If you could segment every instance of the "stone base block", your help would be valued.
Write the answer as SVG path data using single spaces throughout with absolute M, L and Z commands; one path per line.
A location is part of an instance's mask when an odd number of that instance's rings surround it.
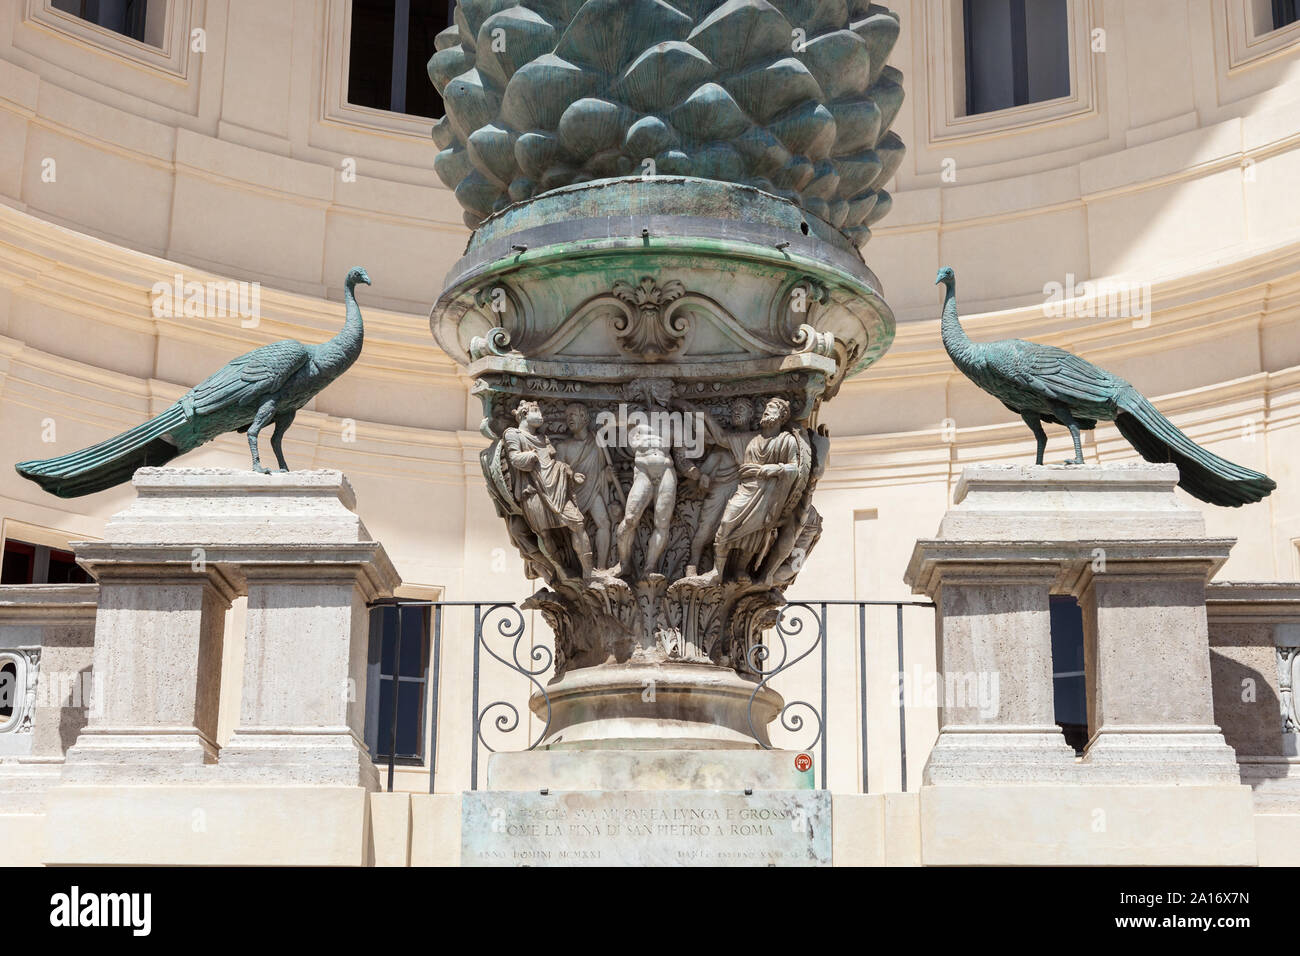
M 1256 864 L 1256 824 L 1249 788 L 1239 785 L 1207 786 L 1024 786 L 998 787 L 923 787 L 920 793 L 922 863 L 926 865 L 1216 865 L 1233 866 Z
M 971 784 L 1053 782 L 1071 779 L 1078 773 L 1075 752 L 1065 741 L 1059 727 L 1047 728 L 1001 728 L 997 732 L 953 731 L 946 728 L 941 733 L 925 765 L 922 781 L 926 784 Z
M 318 733 L 250 733 L 236 730 L 228 745 L 221 750 L 219 764 L 221 779 L 228 783 L 343 786 L 359 786 L 372 791 L 379 789 L 379 775 L 363 745 L 349 733 L 322 734 Z
M 448 794 L 410 794 L 411 827 L 410 860 L 412 866 L 459 866 L 461 853 L 461 833 L 462 799 L 460 793 Z
M 46 824 L 47 841 L 44 862 L 54 865 L 219 865 L 358 866 L 370 863 L 369 792 L 359 787 L 181 786 L 62 786 L 49 794 Z
M 154 544 L 209 542 L 280 544 L 359 542 L 373 540 L 356 514 L 356 497 L 345 475 L 335 470 L 310 470 L 262 475 L 246 469 L 166 467 L 137 468 L 132 481 L 137 495 L 124 510 L 112 516 L 106 526 L 106 537 L 109 541 Z
M 403 867 L 410 865 L 411 832 L 411 794 L 404 792 L 371 793 L 370 800 L 371 828 L 374 866 Z
M 832 799 L 832 861 L 834 866 L 920 866 L 919 798 L 917 793 L 889 793 L 885 794 L 835 794 Z
M 462 794 L 461 863 L 468 866 L 825 866 L 831 863 L 831 797 L 829 791 L 627 791 L 547 792 L 470 791 Z
M 1085 541 L 1093 539 L 1178 539 L 1204 536 L 1205 525 L 1202 513 L 1179 500 L 1173 492 L 1179 476 L 1175 465 L 1134 462 L 1099 465 L 1035 465 L 1013 464 L 967 466 L 962 472 L 953 495 L 955 506 L 944 515 L 938 537 L 949 540 L 990 541 Z
M 1300 813 L 1300 758 L 1292 757 L 1258 758 L 1244 757 L 1238 759 L 1242 783 L 1250 786 L 1254 794 L 1256 810 L 1267 813 Z
M 1281 814 L 1277 813 L 1257 813 L 1255 817 L 1256 839 L 1258 850 L 1258 865 L 1263 866 L 1276 866 L 1295 867 L 1300 859 L 1300 813 Z
M 809 790 L 814 785 L 812 768 L 801 772 L 795 765 L 798 752 L 766 750 L 538 750 L 493 754 L 488 761 L 487 789 L 496 791 L 563 790 Z
M 216 747 L 200 734 L 103 732 L 88 729 L 82 731 L 75 744 L 67 750 L 62 780 L 77 784 L 151 784 L 196 783 L 210 779 L 216 759 Z
M 2 813 L 0 817 L 0 867 L 31 866 L 43 866 L 45 850 L 45 815 L 41 813 Z
M 62 760 L 37 760 L 33 762 L 21 761 L 0 761 L 0 813 L 13 814 L 28 814 L 41 813 L 44 808 L 46 792 L 58 784 L 62 770 Z
M 1095 734 L 1079 765 L 1087 780 L 1102 783 L 1167 784 L 1240 784 L 1241 779 L 1235 753 L 1215 727 L 1208 732 L 1145 732 L 1130 730 Z

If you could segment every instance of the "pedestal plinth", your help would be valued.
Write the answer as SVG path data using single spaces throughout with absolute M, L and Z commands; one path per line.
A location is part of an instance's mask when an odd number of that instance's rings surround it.
M 99 581 L 92 669 L 100 698 L 92 709 L 90 719 L 67 752 L 63 778 L 67 782 L 179 782 L 195 780 L 215 762 L 221 662 L 226 612 L 239 590 L 237 571 L 198 561 L 191 547 L 120 541 L 77 545 L 78 558 Z
M 991 671 L 999 675 L 996 716 L 945 705 L 940 735 L 926 767 L 921 797 L 923 861 L 929 863 L 1252 862 L 1255 831 L 1248 791 L 1239 781 L 1235 755 L 1214 723 L 1205 603 L 1205 582 L 1226 560 L 1232 540 L 1206 536 L 1203 516 L 1176 498 L 1176 466 L 1135 464 L 1110 466 L 982 466 L 965 469 L 936 539 L 918 541 L 905 578 L 915 591 L 933 596 L 943 684 Z M 1090 744 L 1077 761 L 1054 724 L 1049 594 L 1074 594 L 1083 609 Z M 1139 808 L 1176 815 L 1183 835 L 1161 832 L 1145 823 Z
M 1082 566 L 1068 584 L 1083 610 L 1090 738 L 1083 764 L 1095 776 L 1117 781 L 1184 783 L 1240 783 L 1236 753 L 1228 746 L 1214 716 L 1206 611 L 1206 583 L 1227 557 L 1228 543 L 1196 538 L 1153 555 L 1149 548 L 1102 544 L 1106 559 Z
M 932 597 L 938 608 L 936 616 L 938 669 L 944 677 L 939 737 L 924 770 L 924 783 L 948 783 L 1061 779 L 1073 769 L 1074 756 L 1055 721 L 1053 706 L 1049 590 L 1058 573 L 1050 563 L 1020 560 L 985 549 L 949 548 L 931 541 L 917 546 L 920 571 L 908 581 Z
M 340 472 L 322 471 L 266 475 L 223 469 L 143 469 L 135 473 L 136 501 L 108 522 L 104 542 L 75 544 L 79 560 L 100 580 L 93 667 L 103 697 L 91 722 L 69 751 L 63 783 L 50 795 L 50 863 L 163 863 L 196 862 L 365 863 L 368 793 L 378 788 L 378 777 L 362 739 L 368 628 L 367 600 L 390 595 L 398 579 L 390 561 L 355 513 L 353 490 Z M 240 720 L 227 748 L 215 744 L 225 610 L 241 594 L 248 597 Z

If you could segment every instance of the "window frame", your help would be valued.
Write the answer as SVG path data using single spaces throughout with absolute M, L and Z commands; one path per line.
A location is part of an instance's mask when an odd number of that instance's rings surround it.
M 325 38 L 322 69 L 323 78 L 320 121 L 324 124 L 347 127 L 371 133 L 382 133 L 393 137 L 418 141 L 423 148 L 428 146 L 434 119 L 352 104 L 348 99 L 350 46 L 352 27 L 352 0 L 329 0 L 325 12 Z
M 401 684 L 417 683 L 421 684 L 419 743 L 419 755 L 395 755 L 392 762 L 395 767 L 435 772 L 438 758 L 437 748 L 430 746 L 431 734 L 437 715 L 432 710 L 441 704 L 440 689 L 434 686 L 433 661 L 442 623 L 437 602 L 442 600 L 443 588 L 434 586 L 403 585 L 396 589 L 395 597 L 411 601 L 431 602 L 423 608 L 427 616 L 422 638 L 422 674 L 418 677 L 398 677 Z M 384 680 L 392 680 L 392 676 L 384 677 L 382 673 L 382 643 L 377 658 L 371 662 L 374 613 L 381 609 L 380 605 L 371 608 L 367 646 L 366 688 L 363 712 L 363 738 L 372 760 L 377 767 L 387 766 L 390 755 L 378 753 L 381 688 Z M 395 661 L 400 668 L 400 661 L 395 655 Z M 418 607 L 405 611 L 422 610 Z
M 25 22 L 71 42 L 77 43 L 99 54 L 125 59 L 181 80 L 188 80 L 191 61 L 190 52 L 191 24 L 194 20 L 196 2 L 201 5 L 205 0 L 149 0 L 164 5 L 160 29 L 161 43 L 155 44 L 137 40 L 53 7 L 52 0 L 26 0 Z
M 1221 6 L 1227 38 L 1228 75 L 1295 52 L 1300 40 L 1300 19 L 1280 28 L 1273 26 L 1272 0 L 1217 0 Z
M 166 0 L 140 0 L 142 14 L 136 13 L 140 34 L 139 38 L 133 34 L 114 30 L 82 14 L 67 10 L 61 11 L 116 34 L 159 49 L 166 38 L 165 25 L 168 8 Z M 89 0 L 63 0 L 84 7 Z M 50 0 L 50 4 L 53 9 L 60 9 L 52 5 L 61 0 Z M 157 39 L 150 39 L 151 34 Z
M 97 540 L 94 536 L 64 532 L 15 520 L 11 518 L 0 519 L 0 558 L 1 560 L 7 543 L 11 540 L 28 546 L 42 547 L 52 551 L 61 551 L 76 554 L 71 541 Z M 33 583 L 25 586 L 32 587 L 67 586 L 63 585 L 37 584 Z
M 967 115 L 965 0 L 941 0 L 926 5 L 923 33 L 929 104 L 929 146 L 1027 131 L 1099 115 L 1099 73 L 1091 47 L 1092 32 L 1101 26 L 1100 0 L 1066 0 L 1067 8 L 1070 95 L 978 114 Z
M 1085 752 L 1092 738 L 1094 729 L 1091 721 L 1087 656 L 1087 626 L 1083 618 L 1082 608 L 1074 596 L 1053 594 L 1049 599 L 1049 616 L 1054 625 L 1058 616 L 1055 611 L 1055 607 L 1068 607 L 1070 616 L 1078 615 L 1078 656 L 1080 660 L 1079 670 L 1056 670 L 1059 663 L 1055 653 L 1058 642 L 1058 632 L 1052 627 L 1052 672 L 1053 718 L 1076 754 L 1081 755 Z M 1066 734 L 1065 725 L 1060 721 L 1059 702 L 1057 691 L 1058 680 L 1076 680 L 1081 683 L 1083 711 L 1083 738 L 1080 746 L 1075 746 Z
M 1010 7 L 1010 23 L 1012 34 L 1010 45 L 1012 57 L 1011 71 L 1014 103 L 1001 109 L 1010 109 L 1050 102 L 1064 97 L 1053 97 L 1031 100 L 1029 88 L 1028 36 L 1026 31 L 1025 4 L 1034 0 L 1008 0 Z M 965 60 L 965 100 L 964 115 L 970 117 L 1001 111 L 997 110 L 973 111 L 972 66 L 969 54 L 974 44 L 970 10 L 974 0 L 963 0 L 963 56 Z M 1069 26 L 1069 0 L 1063 0 L 1066 17 L 1067 31 Z M 1069 67 L 1067 62 L 1066 72 L 1069 83 Z

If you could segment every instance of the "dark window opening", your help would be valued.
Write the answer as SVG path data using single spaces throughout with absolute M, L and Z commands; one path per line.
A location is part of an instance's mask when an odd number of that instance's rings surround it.
M 1272 0 L 1272 18 L 1274 30 L 1280 29 L 1298 21 L 1297 12 L 1300 5 L 1296 0 Z
M 392 755 L 397 764 L 423 765 L 425 753 L 425 709 L 429 662 L 431 608 L 418 606 L 379 606 L 371 610 L 366 705 L 365 738 L 374 760 L 386 760 Z M 395 699 L 396 703 L 396 751 L 392 749 Z
M 146 13 L 147 0 L 52 0 L 52 7 L 138 41 L 145 42 Z
M 0 584 L 9 585 L 54 584 L 75 584 L 90 583 L 92 578 L 76 561 L 72 552 L 15 540 L 5 540 L 3 548 L 3 556 L 0 562 Z
M 1055 716 L 1068 744 L 1081 754 L 1088 742 L 1086 682 L 1084 664 L 1084 641 L 1082 612 L 1074 598 L 1066 596 L 1052 596 L 1050 600 L 1050 624 L 1051 630 Z
M 1068 9 L 1066 0 L 964 0 L 965 61 L 966 65 L 966 115 L 973 115 L 1069 96 L 1070 90 Z
M 9 720 L 12 716 L 16 705 L 15 700 L 17 692 L 17 670 L 15 664 L 11 661 L 7 661 L 0 669 L 0 723 Z
M 437 119 L 445 115 L 442 101 L 426 73 L 426 64 L 435 51 L 435 36 L 453 23 L 454 0 L 353 0 L 349 56 L 348 102 L 355 105 Z

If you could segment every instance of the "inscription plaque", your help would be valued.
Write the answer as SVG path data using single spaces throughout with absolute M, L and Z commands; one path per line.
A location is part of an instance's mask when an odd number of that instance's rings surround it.
M 831 800 L 827 791 L 695 791 L 575 791 L 544 794 L 532 791 L 472 791 L 464 793 L 462 805 L 462 866 L 806 866 L 831 865 Z

